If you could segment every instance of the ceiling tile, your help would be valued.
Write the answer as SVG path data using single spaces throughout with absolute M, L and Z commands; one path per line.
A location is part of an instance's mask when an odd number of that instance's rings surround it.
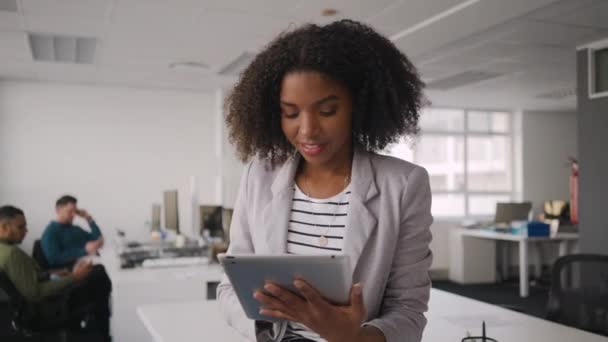
M 0 12 L 18 12 L 18 9 L 17 0 L 0 0 Z
M 365 0 L 305 0 L 299 2 L 297 6 L 294 6 L 292 14 L 305 21 L 311 20 L 320 23 L 328 23 L 339 19 L 346 18 L 363 21 L 375 16 L 393 4 L 400 3 L 402 0 L 377 0 L 373 1 Z M 332 17 L 323 17 L 321 13 L 325 9 L 332 9 L 337 10 L 337 15 Z M 423 2 L 420 0 L 410 0 L 410 2 Z
M 586 37 L 596 33 L 595 29 L 590 28 L 536 21 L 524 21 L 514 29 L 511 33 L 506 35 L 501 38 L 502 41 L 530 44 L 541 44 L 547 46 L 569 47 L 574 48 L 578 44 L 582 43 Z
M 292 0 L 288 1 L 282 0 L 258 0 L 254 1 L 248 0 L 208 0 L 206 3 L 206 7 L 210 9 L 220 9 L 246 13 L 250 14 L 261 15 L 276 17 L 290 17 L 294 15 L 294 9 L 298 7 L 303 2 L 308 2 L 305 0 Z
M 54 0 L 50 1 L 30 0 L 20 0 L 22 10 L 26 15 L 31 14 L 38 14 L 60 16 L 68 18 L 91 17 L 105 17 L 109 12 L 114 1 L 112 0 Z
M 96 65 L 87 69 L 27 62 L 31 58 L 27 41 L 11 36 L 0 36 L 0 77 L 22 77 L 57 81 L 137 87 L 154 87 L 180 89 L 213 89 L 232 86 L 234 78 L 220 77 L 212 73 L 244 52 L 256 52 L 279 33 L 290 27 L 307 22 L 323 24 L 343 17 L 366 21 L 386 35 L 395 34 L 465 1 L 459 0 L 210 0 L 20 0 L 20 14 L 0 12 L 0 32 L 22 33 L 28 30 L 73 35 L 96 36 L 101 39 Z M 586 27 L 590 25 L 605 26 L 605 8 L 607 0 L 484 0 L 396 41 L 397 45 L 413 58 L 425 80 L 444 78 L 468 70 L 505 75 L 445 93 L 453 101 L 485 103 L 509 107 L 566 104 L 530 98 L 535 94 L 572 84 L 576 70 L 574 49 L 561 47 L 582 39 L 600 36 L 608 31 Z M 202 62 L 211 65 L 211 73 L 179 73 L 169 69 L 170 62 Z M 552 35 L 536 27 L 522 29 L 520 25 L 531 17 L 551 27 Z M 326 8 L 335 8 L 339 13 L 333 17 L 321 17 L 320 12 Z M 554 31 L 555 23 L 576 25 L 573 29 Z M 501 41 L 502 36 L 509 36 L 509 41 Z
M 0 56 L 0 79 L 35 79 L 37 76 L 37 72 L 33 67 L 31 63 L 9 59 L 4 59 Z
M 585 7 L 599 3 L 606 0 L 560 0 L 542 8 L 532 12 L 529 16 L 530 19 L 543 20 L 549 20 L 556 17 L 563 16 Z
M 24 61 L 31 61 L 32 59 L 30 49 L 28 44 L 27 35 L 23 32 L 0 32 L 0 59 L 4 59 Z
M 6 12 L 0 11 L 0 31 L 20 31 L 24 29 L 24 19 L 22 15 L 18 13 L 10 12 Z
M 464 2 L 464 0 L 439 0 L 435 1 L 417 0 L 412 1 L 399 1 L 393 2 L 382 10 L 368 17 L 366 21 L 384 34 L 388 35 L 392 35 L 411 27 L 454 6 Z
M 106 19 L 102 17 L 95 18 L 87 17 L 82 17 L 54 16 L 33 14 L 25 16 L 26 25 L 26 29 L 31 32 L 40 33 L 48 33 L 84 37 L 100 37 L 103 33 Z
M 597 1 L 591 5 L 582 7 L 578 9 L 550 19 L 552 22 L 566 24 L 576 25 L 586 27 L 590 27 L 608 29 L 608 1 L 602 0 L 604 1 Z

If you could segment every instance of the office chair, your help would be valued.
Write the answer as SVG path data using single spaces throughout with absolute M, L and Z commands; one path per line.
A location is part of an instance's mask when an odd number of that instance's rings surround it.
M 547 313 L 547 319 L 602 335 L 608 336 L 608 255 L 579 254 L 565 256 L 558 259 L 553 266 Z
M 41 245 L 41 241 L 38 239 L 34 242 L 32 254 L 33 259 L 37 262 L 42 270 L 48 270 L 50 267 Z
M 7 301 L 5 307 L 6 314 L 2 316 L 8 316 L 9 320 L 8 331 L 0 331 L 0 337 L 10 337 L 9 341 L 59 341 L 64 342 L 68 341 L 68 331 L 85 330 L 93 317 L 87 316 L 76 322 L 69 318 L 67 308 L 67 296 L 58 296 L 41 304 L 45 307 L 43 315 L 30 307 L 25 299 L 17 289 L 9 278 L 4 272 L 0 271 L 0 298 L 5 297 Z

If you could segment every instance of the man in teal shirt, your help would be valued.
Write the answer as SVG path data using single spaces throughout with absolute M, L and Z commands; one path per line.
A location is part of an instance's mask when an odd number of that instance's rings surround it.
M 103 246 L 103 238 L 99 228 L 91 216 L 87 211 L 77 207 L 77 200 L 74 196 L 65 195 L 58 199 L 56 203 L 56 219 L 48 224 L 41 238 L 41 245 L 50 267 L 55 268 L 69 266 L 73 265 L 76 260 L 84 256 L 96 254 L 99 249 Z M 73 220 L 77 215 L 87 220 L 91 231 L 87 232 L 79 226 L 73 225 Z

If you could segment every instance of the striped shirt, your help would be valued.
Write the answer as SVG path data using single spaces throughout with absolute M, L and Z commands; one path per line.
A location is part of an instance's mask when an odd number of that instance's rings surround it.
M 342 254 L 349 205 L 350 185 L 345 188 L 342 192 L 329 198 L 323 199 L 310 198 L 295 185 L 290 221 L 288 226 L 287 243 L 287 253 L 308 255 L 315 254 Z M 324 341 L 321 337 L 302 324 L 291 322 L 288 328 L 285 341 L 289 340 L 289 337 L 296 335 L 316 341 Z M 327 239 L 327 243 L 324 247 L 321 242 L 322 236 Z

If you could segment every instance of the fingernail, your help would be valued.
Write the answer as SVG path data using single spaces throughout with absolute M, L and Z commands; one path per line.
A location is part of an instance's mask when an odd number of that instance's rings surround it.
M 301 281 L 299 281 L 297 280 L 293 282 L 294 286 L 299 289 L 301 289 L 301 288 L 303 285 Z
M 360 283 L 356 283 L 358 284 L 355 284 L 353 290 L 356 295 L 360 295 L 362 291 L 362 289 Z

